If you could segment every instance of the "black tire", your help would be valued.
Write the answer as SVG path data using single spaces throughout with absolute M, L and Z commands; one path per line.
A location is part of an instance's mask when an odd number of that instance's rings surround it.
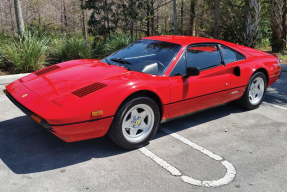
M 257 73 L 253 74 L 249 81 L 246 89 L 242 97 L 238 100 L 238 104 L 242 107 L 250 110 L 258 108 L 263 101 L 266 93 L 267 85 L 267 79 L 264 73 L 260 72 L 255 72 Z M 256 104 L 252 104 L 250 101 L 249 97 L 249 93 L 251 86 L 251 85 L 256 78 L 258 78 L 258 77 L 262 78 L 264 83 L 264 91 L 261 100 Z
M 127 149 L 135 149 L 143 146 L 147 144 L 154 136 L 159 126 L 160 120 L 160 113 L 158 105 L 151 99 L 147 97 L 142 96 L 140 97 L 133 98 L 120 107 L 115 116 L 110 128 L 108 132 L 108 135 L 112 141 L 121 147 Z M 149 106 L 152 110 L 154 114 L 154 122 L 152 127 L 150 131 L 146 137 L 144 137 L 144 139 L 139 142 L 132 142 L 127 139 L 124 135 L 122 128 L 123 122 L 126 115 L 129 111 L 129 110 L 135 106 L 140 105 L 138 104 L 143 104 Z

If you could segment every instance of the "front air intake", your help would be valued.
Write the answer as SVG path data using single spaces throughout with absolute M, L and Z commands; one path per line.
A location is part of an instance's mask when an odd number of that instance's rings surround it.
M 60 69 L 60 67 L 56 65 L 55 65 L 48 67 L 38 71 L 34 72 L 35 75 L 40 76 L 44 74 L 48 73 L 55 70 Z
M 106 84 L 100 83 L 93 83 L 93 84 L 86 86 L 77 90 L 72 92 L 72 94 L 73 94 L 81 98 L 86 96 L 90 94 L 107 86 Z

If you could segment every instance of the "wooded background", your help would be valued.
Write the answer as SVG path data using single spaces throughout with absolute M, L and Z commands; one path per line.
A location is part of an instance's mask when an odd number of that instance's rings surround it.
M 286 36 L 286 0 L 177 0 L 75 0 L 2 0 L 0 3 L 0 25 L 2 33 L 14 33 L 17 28 L 17 22 L 14 9 L 14 2 L 19 1 L 22 5 L 22 12 L 24 22 L 27 27 L 37 27 L 41 30 L 51 30 L 63 33 L 78 33 L 82 31 L 85 35 L 88 27 L 88 34 L 95 36 L 101 36 L 105 38 L 111 34 L 120 33 L 129 34 L 138 38 L 144 36 L 170 34 L 191 35 L 195 36 L 212 37 L 246 45 L 252 47 L 259 45 L 267 45 L 270 41 L 273 52 L 278 52 L 285 48 Z
M 171 35 L 175 34 L 205 37 L 220 39 L 244 45 L 255 48 L 270 47 L 270 51 L 278 53 L 283 52 L 286 47 L 286 0 L 0 0 L 0 37 L 15 37 L 18 33 L 22 38 L 25 30 L 33 33 L 60 36 L 75 37 L 80 35 L 87 40 L 93 41 L 93 49 L 97 50 L 97 46 L 100 42 L 104 42 L 119 35 L 132 38 L 132 40 L 146 36 L 159 35 Z

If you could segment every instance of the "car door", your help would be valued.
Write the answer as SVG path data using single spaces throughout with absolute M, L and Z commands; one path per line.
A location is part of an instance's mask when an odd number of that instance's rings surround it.
M 245 59 L 246 59 L 244 55 L 238 52 L 227 46 L 223 45 L 220 46 L 224 62 L 226 66 L 226 72 L 228 75 L 228 88 L 226 97 L 222 101 L 221 103 L 225 103 L 234 100 L 238 99 L 243 95 L 246 88 L 246 83 L 244 84 L 242 79 L 244 70 L 242 66 L 246 62 Z
M 182 115 L 217 105 L 224 99 L 226 95 L 226 91 L 228 83 L 228 75 L 226 72 L 226 67 L 223 65 L 221 52 L 218 44 L 198 44 L 187 47 L 185 51 L 172 71 L 170 75 L 171 92 L 171 96 L 170 113 L 169 118 L 171 118 Z M 200 74 L 197 76 L 185 77 L 186 67 L 200 67 Z

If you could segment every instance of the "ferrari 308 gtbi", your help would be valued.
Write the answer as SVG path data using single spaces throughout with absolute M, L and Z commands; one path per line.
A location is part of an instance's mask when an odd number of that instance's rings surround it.
M 106 134 L 117 144 L 123 148 L 132 149 L 140 147 L 148 143 L 156 133 L 160 123 L 178 117 L 235 100 L 242 106 L 248 109 L 258 108 L 265 96 L 266 88 L 272 84 L 279 78 L 281 71 L 280 61 L 277 56 L 220 40 L 196 37 L 180 36 L 154 36 L 140 39 L 120 50 L 101 60 L 94 60 L 90 59 L 69 61 L 54 65 L 35 72 L 8 85 L 4 91 L 9 99 L 25 113 L 49 131 L 66 142 L 70 142 L 100 137 Z

